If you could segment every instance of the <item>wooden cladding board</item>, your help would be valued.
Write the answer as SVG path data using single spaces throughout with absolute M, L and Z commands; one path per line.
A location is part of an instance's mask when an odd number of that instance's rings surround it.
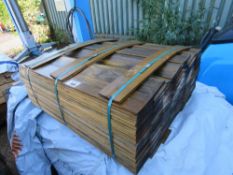
M 12 86 L 13 82 L 13 80 L 11 78 L 11 73 L 4 73 L 0 74 L 0 105 L 6 103 L 5 95 L 7 90 L 8 89 Z
M 101 51 L 118 45 L 123 42 L 112 41 L 110 40 L 91 44 L 66 51 L 63 49 L 63 53 L 56 57 L 51 54 L 51 59 L 43 64 L 37 63 L 42 58 L 33 60 L 34 64 L 39 66 L 28 68 L 29 63 L 22 64 L 20 67 L 20 75 L 27 88 L 29 96 L 34 103 L 53 117 L 61 122 L 65 121 L 68 126 L 85 139 L 99 148 L 111 156 L 111 149 L 109 140 L 108 123 L 107 117 L 108 101 L 113 92 L 114 92 L 142 67 L 146 63 L 164 51 L 174 47 L 146 43 L 134 42 L 96 59 L 82 69 L 76 69 L 67 77 L 58 81 L 57 89 L 61 108 L 64 115 L 64 121 L 61 115 L 55 93 L 55 78 L 68 69 L 74 67 L 87 58 Z M 189 48 L 186 48 L 168 57 L 164 63 L 156 66 L 132 88 L 127 92 L 124 98 L 113 102 L 111 110 L 111 122 L 113 139 L 113 143 L 117 160 L 134 173 L 138 172 L 148 158 L 152 156 L 162 141 L 165 133 L 176 115 L 183 107 L 190 96 L 194 88 L 199 66 L 198 50 Z

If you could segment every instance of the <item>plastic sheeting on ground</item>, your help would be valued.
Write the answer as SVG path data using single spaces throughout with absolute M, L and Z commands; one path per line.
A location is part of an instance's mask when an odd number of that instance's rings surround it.
M 233 171 L 233 108 L 224 98 L 223 94 L 215 88 L 207 86 L 197 82 L 197 86 L 186 106 L 178 115 L 170 127 L 171 133 L 165 143 L 160 146 L 157 152 L 152 159 L 148 159 L 139 173 L 141 175 L 188 175 L 232 175 Z M 9 137 L 14 132 L 18 133 L 24 147 L 17 158 L 17 165 L 20 170 L 21 174 L 50 174 L 49 168 L 52 163 L 60 175 L 66 175 L 74 174 L 107 175 L 127 175 L 131 174 L 127 169 L 87 142 L 68 128 L 34 106 L 27 97 L 24 87 L 17 87 L 11 89 L 8 104 L 8 121 Z
M 5 55 L 0 53 L 0 74 L 7 72 L 18 72 L 18 64 L 10 58 L 9 57 Z
M 22 86 L 15 86 L 10 89 L 10 93 L 7 106 L 8 107 L 7 114 L 7 121 L 8 137 L 12 147 L 12 140 L 14 134 L 18 136 L 21 142 L 22 146 L 21 151 L 20 150 L 16 159 L 16 163 L 19 173 L 23 175 L 50 175 L 51 173 L 49 160 L 44 152 L 42 143 L 40 141 L 40 137 L 37 133 L 37 124 L 38 126 L 37 117 L 43 112 L 34 106 L 31 101 L 27 96 L 26 89 Z

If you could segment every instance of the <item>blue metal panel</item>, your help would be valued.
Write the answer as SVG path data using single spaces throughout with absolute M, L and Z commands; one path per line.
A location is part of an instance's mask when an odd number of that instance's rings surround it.
M 87 24 L 83 16 L 77 13 L 75 13 L 74 18 L 74 26 L 73 30 L 74 34 L 74 38 L 76 42 L 83 42 L 91 39 L 91 35 L 88 28 Z M 91 16 L 90 3 L 90 2 L 85 0 L 85 1 L 76 0 L 76 3 L 78 7 L 82 10 L 90 24 L 91 30 L 93 33 L 93 24 Z M 74 0 L 70 0 L 68 4 L 67 3 L 68 9 L 71 9 L 71 7 L 74 7 Z
M 226 99 L 231 103 L 233 104 L 233 55 L 232 57 L 233 44 L 231 43 L 229 44 L 224 44 L 210 45 L 204 53 L 201 58 L 201 62 L 200 71 L 198 79 L 199 81 L 211 86 L 215 86 L 216 87 L 222 92 L 226 95 Z
M 90 24 L 91 29 L 92 33 L 94 31 L 93 28 L 93 24 L 91 16 L 91 13 L 90 2 L 87 0 L 84 1 L 76 0 L 79 8 L 81 8 L 86 16 Z M 89 31 L 85 21 L 82 16 L 79 16 L 80 33 L 82 36 L 82 40 L 83 38 L 82 42 L 83 41 L 90 40 L 91 38 L 91 34 L 88 32 L 86 31 Z

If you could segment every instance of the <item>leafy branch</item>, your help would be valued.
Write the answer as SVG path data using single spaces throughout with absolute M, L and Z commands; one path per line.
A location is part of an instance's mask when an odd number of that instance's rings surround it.
M 140 0 L 141 5 L 143 9 L 144 14 L 144 18 L 142 22 L 143 28 L 139 32 L 138 36 L 140 40 L 162 44 L 168 44 L 175 45 L 173 44 L 191 45 L 195 45 L 199 44 L 199 42 L 202 36 L 208 29 L 204 22 L 204 19 L 206 12 L 204 1 L 200 1 L 198 5 L 198 9 L 192 13 L 191 10 L 188 16 L 183 17 L 180 8 L 180 0 Z

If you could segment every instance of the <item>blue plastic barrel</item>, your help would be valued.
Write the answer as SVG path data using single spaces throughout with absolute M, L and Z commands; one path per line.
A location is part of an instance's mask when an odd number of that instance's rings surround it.
M 202 82 L 208 85 L 217 87 L 221 92 L 225 94 L 227 100 L 232 104 L 233 104 L 233 43 L 229 43 L 231 44 L 222 44 L 210 45 L 202 55 L 201 58 L 200 72 L 198 77 L 198 81 Z

